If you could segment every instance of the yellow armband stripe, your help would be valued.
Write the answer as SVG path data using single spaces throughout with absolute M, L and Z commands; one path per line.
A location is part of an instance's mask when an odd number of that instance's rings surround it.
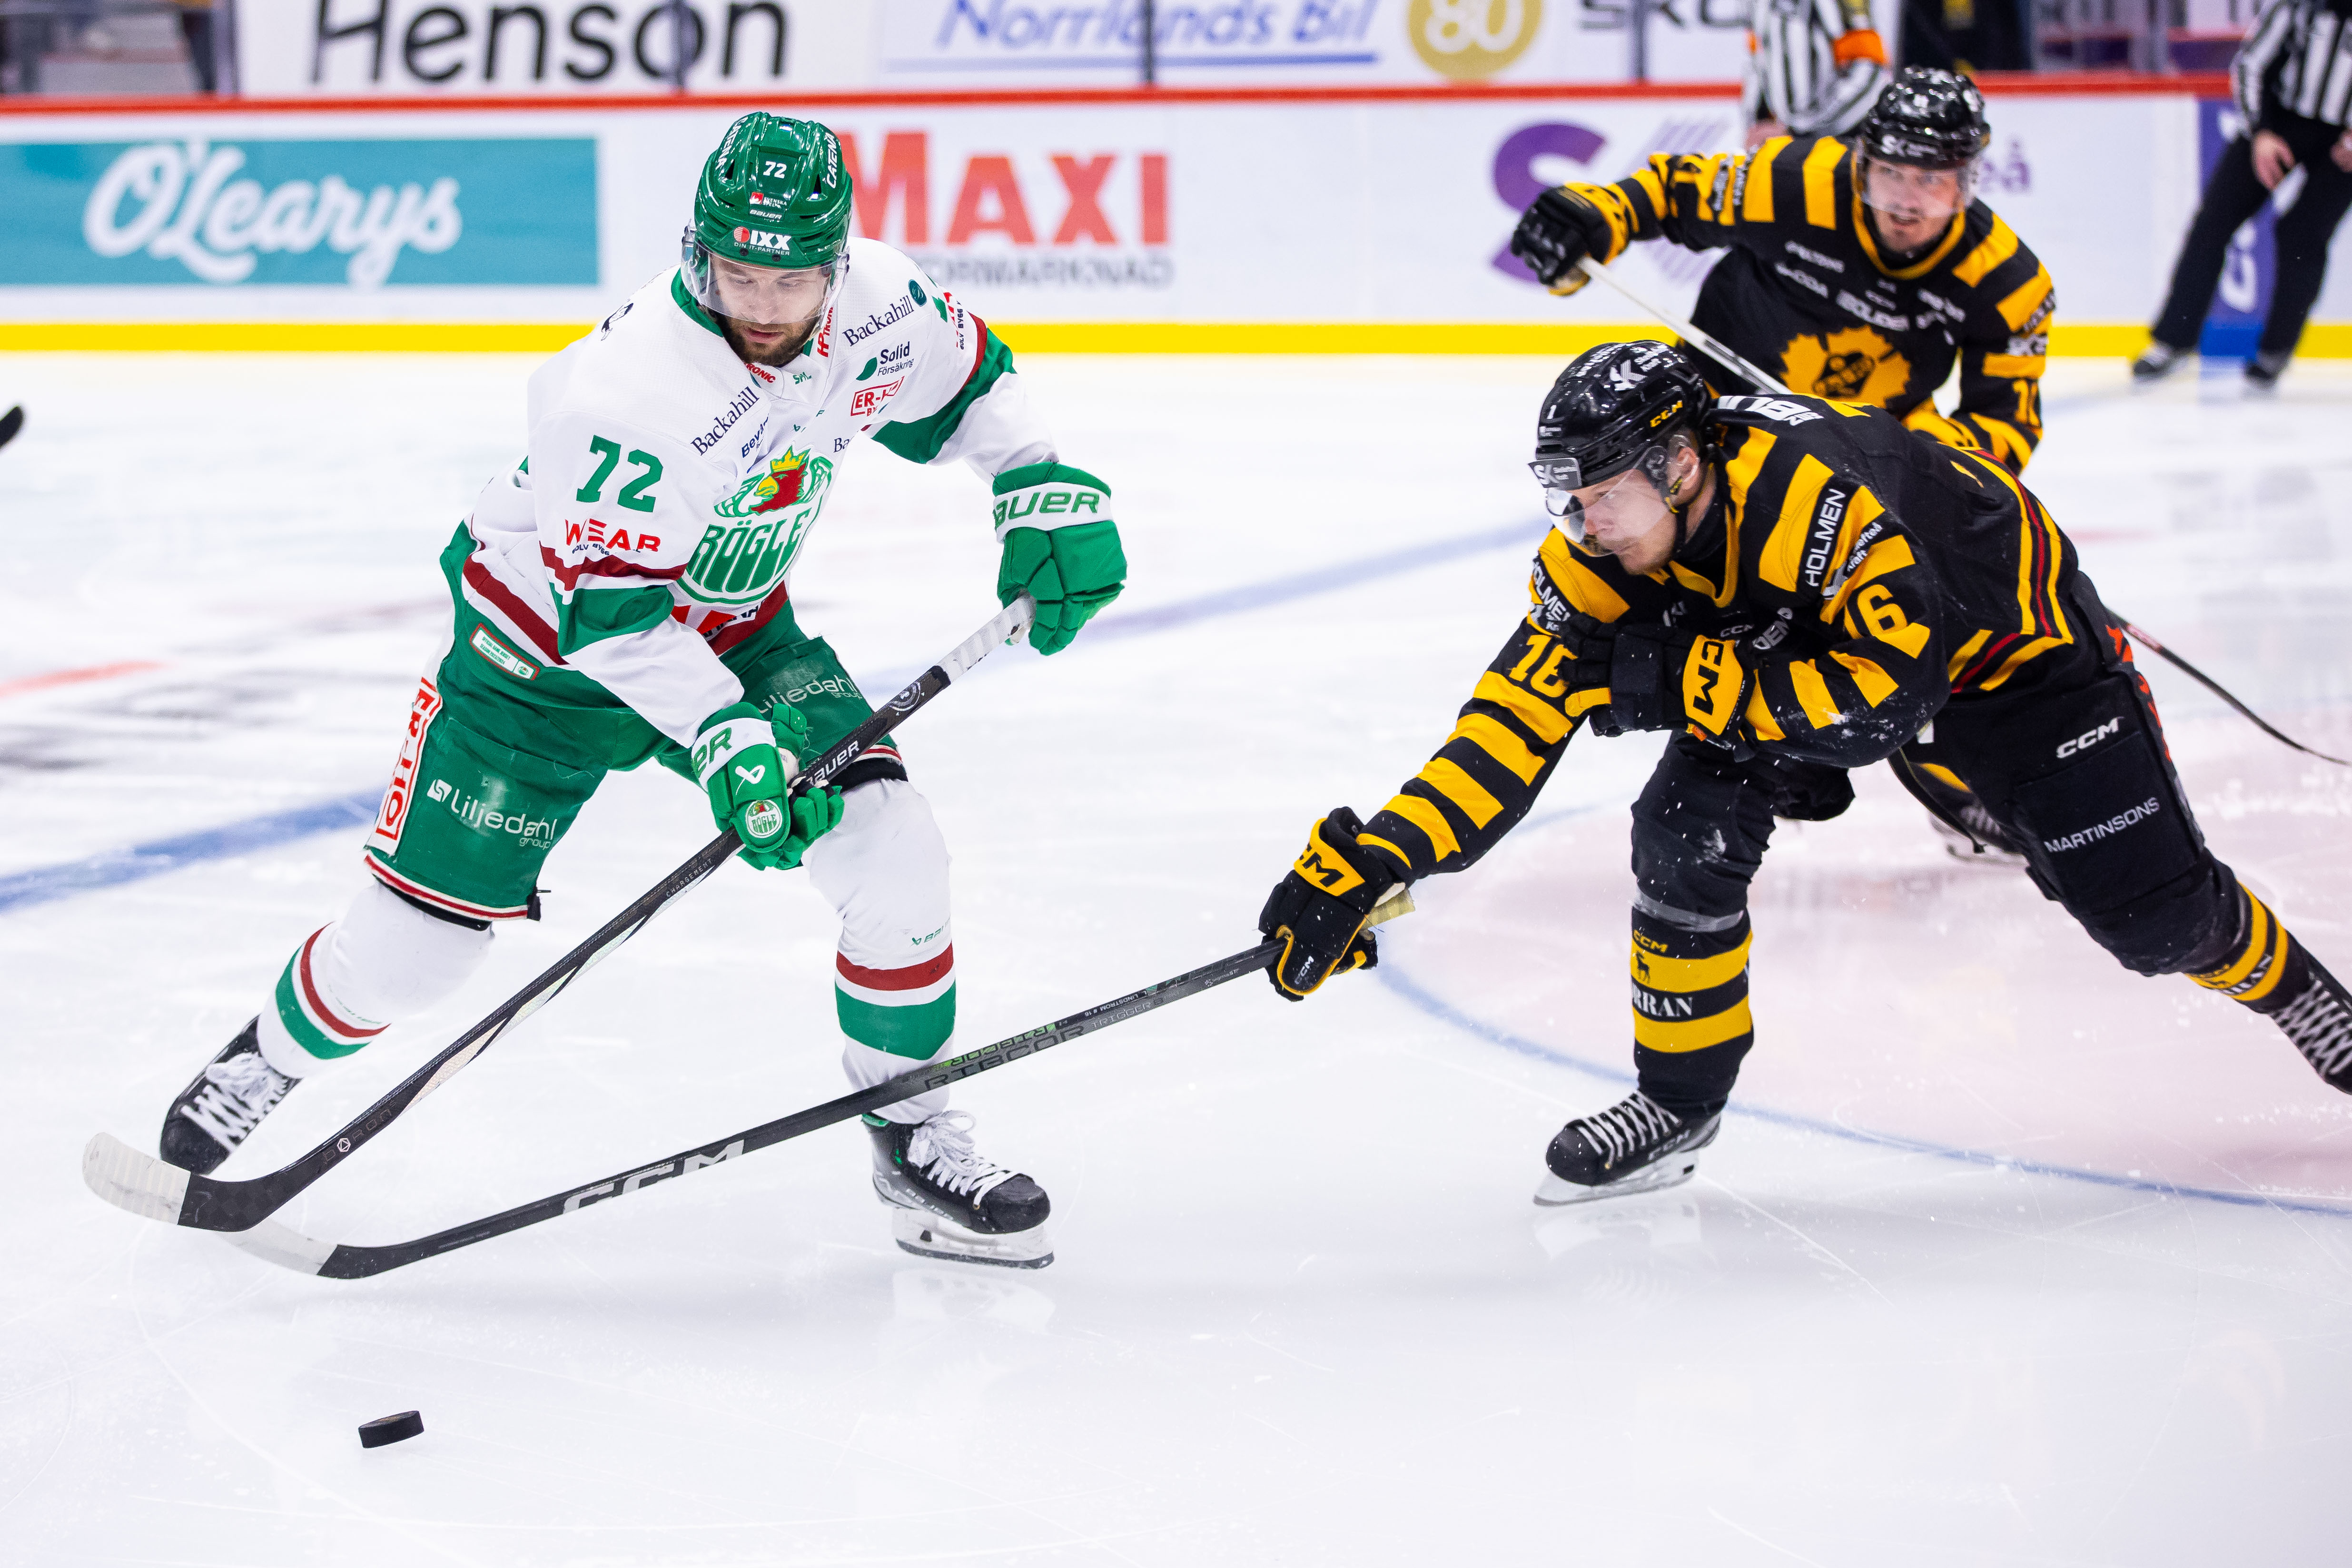
M 1447 739 L 1447 744 L 1457 738 L 1469 739 L 1494 760 L 1529 785 L 1533 784 L 1544 763 L 1535 755 L 1517 736 L 1494 718 L 1478 713 L 1463 717 Z
M 1416 776 L 1462 810 L 1477 828 L 1482 829 L 1504 810 L 1500 802 L 1454 761 L 1442 758 L 1433 758 Z
M 1841 722 L 1843 715 L 1832 697 L 1819 671 L 1809 662 L 1796 662 L 1788 666 L 1792 691 L 1811 725 L 1817 729 L 1826 729 Z
M 1822 138 L 1807 155 L 1802 167 L 1806 221 L 1811 226 L 1825 229 L 1836 228 L 1834 170 L 1846 152 L 1845 145 L 1832 138 Z
M 1390 800 L 1384 809 L 1402 818 L 1423 831 L 1433 846 L 1439 861 L 1460 851 L 1458 840 L 1439 809 L 1433 803 L 1419 796 L 1400 792 Z
M 1744 716 L 1750 733 L 1759 741 L 1773 742 L 1786 740 L 1785 733 L 1772 714 L 1764 695 L 1759 684 L 1750 695 Z
M 1501 674 L 1491 671 L 1482 674 L 1473 692 L 1473 700 L 1493 703 L 1511 713 L 1547 746 L 1561 739 L 1570 730 L 1572 721 L 1563 713 L 1549 706 L 1525 690 L 1514 685 Z
M 1833 651 L 1830 656 L 1850 673 L 1866 703 L 1874 708 L 1899 688 L 1899 684 L 1890 676 L 1875 663 L 1865 657 Z M 1924 633 L 1925 628 L 1917 628 Z
M 1990 230 L 1983 240 L 1964 258 L 1954 267 L 1952 275 L 1957 281 L 1969 287 L 1976 287 L 1997 267 L 2018 251 L 2021 242 L 2013 230 L 1996 214 Z

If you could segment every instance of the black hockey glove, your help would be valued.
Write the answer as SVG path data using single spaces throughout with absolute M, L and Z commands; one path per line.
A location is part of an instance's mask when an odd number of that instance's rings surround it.
M 1268 971 L 1273 986 L 1286 1000 L 1301 1000 L 1336 973 L 1377 965 L 1377 938 L 1361 928 L 1375 905 L 1399 876 L 1383 856 L 1357 843 L 1362 825 L 1350 808 L 1339 807 L 1314 825 L 1306 849 L 1270 895 L 1256 924 L 1261 934 L 1285 942 L 1283 953 Z
M 1540 283 L 1562 295 L 1573 293 L 1588 281 L 1576 264 L 1589 256 L 1605 260 L 1612 247 L 1613 235 L 1607 218 L 1590 199 L 1561 187 L 1544 190 L 1524 212 L 1508 245 L 1511 254 L 1525 260 Z
M 1744 709 L 1751 677 L 1741 664 L 1737 643 L 1665 626 L 1604 622 L 1580 613 L 1571 619 L 1566 635 L 1576 649 L 1576 658 L 1564 673 L 1570 687 L 1568 712 L 1582 712 L 1592 733 L 1610 737 L 1628 731 L 1680 728 L 1711 743 L 1738 750 L 1740 741 L 1735 727 Z M 1580 704 L 1577 694 L 1602 693 L 1597 706 L 1588 695 Z

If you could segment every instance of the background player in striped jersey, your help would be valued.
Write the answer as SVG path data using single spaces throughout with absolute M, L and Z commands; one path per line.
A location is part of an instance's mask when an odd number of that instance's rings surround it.
M 2274 225 L 2277 274 L 2264 327 L 2243 376 L 2253 390 L 2269 391 L 2287 365 L 2322 287 L 2331 238 L 2352 203 L 2352 0 L 2269 0 L 2231 65 L 2232 93 L 2244 124 L 2216 162 L 2183 247 L 2149 346 L 2132 364 L 2136 381 L 2152 382 L 2177 368 L 2194 348 L 2221 273 L 2231 237 L 2297 167 L 2305 173 L 2301 191 Z
M 1589 256 L 1608 263 L 1635 241 L 1661 239 L 1695 250 L 1728 247 L 1704 281 L 1692 318 L 1694 324 L 1801 392 L 1886 407 L 1915 429 L 1953 445 L 1979 448 L 2020 472 L 2041 437 L 2040 384 L 2054 298 L 2051 277 L 2014 232 L 1974 194 L 1978 162 L 1990 137 L 1980 94 L 1950 72 L 1906 68 L 1880 97 L 1852 145 L 1829 138 L 1771 138 L 1748 154 L 1654 156 L 1643 170 L 1612 184 L 1570 184 L 1542 193 L 1522 216 L 1510 246 L 1555 293 L 1571 294 L 1587 281 L 1576 264 Z M 1933 399 L 1958 362 L 1958 402 L 1948 416 L 1937 413 Z M 1741 386 L 1738 377 L 1710 370 L 1719 386 Z
M 1861 124 L 1889 80 L 1888 57 L 1883 40 L 1873 26 L 1866 0 L 1755 0 L 1748 36 L 1749 56 L 1743 70 L 1741 103 L 1748 126 L 1745 146 L 1751 151 L 1774 137 L 1845 136 Z
M 1559 525 L 1542 543 L 1530 582 L 1532 602 L 1430 763 L 1366 822 L 1343 807 L 1323 819 L 1263 910 L 1260 930 L 1287 944 L 1272 977 L 1282 995 L 1303 998 L 1333 972 L 1377 960 L 1363 918 L 1392 884 L 1471 865 L 1524 817 L 1576 732 L 1677 731 L 1633 810 L 1633 1001 L 1638 1090 L 1613 1108 L 1570 1122 L 1550 1144 L 1538 1203 L 1568 1203 L 1685 1180 L 1717 1126 L 1753 1036 L 1748 998 L 1748 889 L 1778 817 L 1833 818 L 1853 798 L 1844 769 L 1886 759 L 1915 794 L 1926 776 L 1969 789 L 2026 844 L 2034 882 L 2125 966 L 2145 975 L 2184 973 L 2274 1020 L 2331 1085 L 2352 1092 L 2352 997 L 2206 847 L 2170 764 L 2154 707 L 2120 627 L 2078 570 L 2072 543 L 2000 464 L 1917 440 L 1883 412 L 1778 395 L 1714 398 L 1679 350 L 1646 342 L 1599 348 L 1569 365 L 1544 402 L 1533 465 Z

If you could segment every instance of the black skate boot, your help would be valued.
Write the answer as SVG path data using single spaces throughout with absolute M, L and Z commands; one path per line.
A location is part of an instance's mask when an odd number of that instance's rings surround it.
M 1020 1268 L 1042 1268 L 1053 1262 L 1052 1244 L 1043 1227 L 1051 1208 L 1046 1193 L 1029 1176 L 1000 1168 L 972 1148 L 970 1112 L 942 1112 L 919 1124 L 895 1124 L 869 1114 L 863 1118 L 874 1144 L 874 1186 L 879 1199 L 893 1209 L 894 1235 L 900 1249 L 920 1256 Z
M 159 1142 L 159 1156 L 167 1164 L 202 1176 L 213 1172 L 300 1081 L 277 1072 L 259 1053 L 257 1019 L 250 1021 L 175 1099 L 166 1117 Z
M 2131 375 L 2136 385 L 2147 387 L 2162 380 L 2193 358 L 2191 350 L 2175 347 L 2153 340 L 2131 364 Z
M 1549 1173 L 1534 1197 L 1540 1206 L 1561 1206 L 1657 1190 L 1687 1181 L 1696 1171 L 1696 1152 L 1714 1142 L 1720 1124 L 1720 1113 L 1687 1121 L 1638 1091 L 1598 1115 L 1570 1120 L 1553 1139 L 1545 1155 Z

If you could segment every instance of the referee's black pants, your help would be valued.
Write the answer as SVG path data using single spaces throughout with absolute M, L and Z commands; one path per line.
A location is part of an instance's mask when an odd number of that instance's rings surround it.
M 2340 221 L 2352 206 L 2352 173 L 2337 168 L 2329 152 L 2341 129 L 2294 114 L 2281 114 L 2273 128 L 2289 146 L 2305 176 L 2301 194 L 2275 224 L 2276 276 L 2271 306 L 2257 349 L 2265 356 L 2286 356 L 2293 352 L 2324 282 L 2329 244 Z M 2272 194 L 2254 175 L 2251 132 L 2231 141 L 2221 154 L 2177 263 L 2168 297 L 2152 334 L 2157 341 L 2183 351 L 2195 346 L 2221 276 L 2232 234 L 2264 205 Z

